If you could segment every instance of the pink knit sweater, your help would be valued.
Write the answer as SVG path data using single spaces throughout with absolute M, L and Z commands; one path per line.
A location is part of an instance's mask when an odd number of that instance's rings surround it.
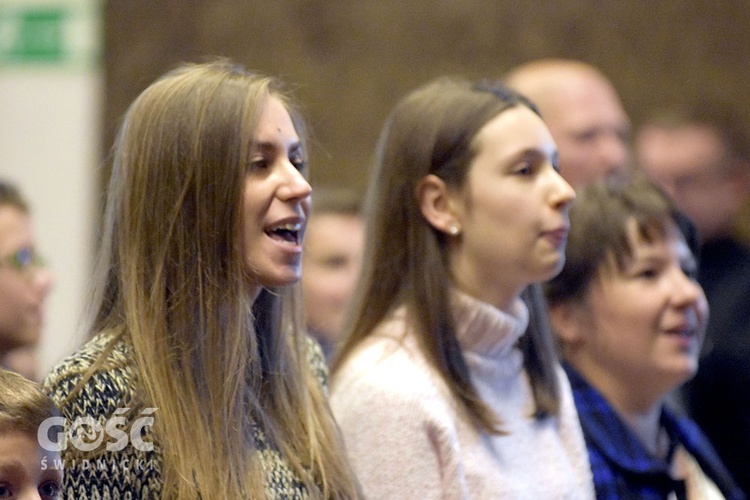
M 401 308 L 388 320 L 356 351 L 333 380 L 331 405 L 344 435 L 346 446 L 367 498 L 374 499 L 496 499 L 584 499 L 595 498 L 586 449 L 568 382 L 560 368 L 561 410 L 559 417 L 537 421 L 531 417 L 534 406 L 530 387 L 516 343 L 528 324 L 528 310 L 520 300 L 515 303 L 512 316 L 461 293 L 456 305 L 457 333 L 478 392 L 499 417 L 506 435 L 490 435 L 478 431 L 448 393 L 448 389 L 417 348 L 416 340 L 408 330 L 405 311 Z

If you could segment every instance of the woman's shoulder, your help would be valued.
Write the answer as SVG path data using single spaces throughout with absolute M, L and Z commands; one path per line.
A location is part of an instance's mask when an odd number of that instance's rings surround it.
M 447 398 L 448 390 L 436 369 L 430 364 L 420 348 L 416 339 L 410 332 L 398 329 L 392 323 L 380 327 L 356 348 L 335 374 L 332 383 L 331 399 L 333 404 L 338 400 L 350 400 L 354 398 L 360 401 L 371 400 L 375 403 L 388 400 L 393 402 L 426 401 Z
M 453 435 L 459 418 L 457 404 L 443 379 L 416 346 L 416 339 L 407 334 L 403 339 L 378 331 L 360 345 L 333 375 L 330 399 L 331 408 L 350 451 L 358 457 L 371 456 L 370 451 L 383 446 L 384 442 L 421 440 Z
M 65 467 L 63 489 L 65 498 L 156 498 L 161 490 L 162 465 L 158 442 L 151 430 L 154 408 L 140 408 L 136 400 L 137 374 L 132 349 L 128 342 L 110 332 L 104 332 L 90 339 L 73 354 L 56 365 L 44 381 L 43 389 L 57 404 L 68 425 L 68 443 L 60 453 Z M 132 433 L 137 427 L 141 434 Z
M 107 332 L 97 335 L 85 343 L 74 353 L 57 364 L 49 373 L 43 383 L 43 389 L 55 402 L 65 417 L 111 415 L 116 409 L 126 407 L 132 403 L 136 374 L 132 354 L 125 341 Z

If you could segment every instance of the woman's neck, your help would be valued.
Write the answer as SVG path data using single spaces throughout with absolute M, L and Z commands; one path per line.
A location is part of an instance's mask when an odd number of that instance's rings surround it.
M 253 302 L 258 298 L 262 289 L 261 285 L 255 282 L 248 282 L 247 287 L 248 294 L 250 298 Z
M 655 457 L 663 458 L 667 455 L 669 444 L 668 437 L 661 427 L 661 405 L 655 405 L 645 412 L 632 412 L 621 415 L 638 440 L 642 443 L 649 454 Z
M 481 288 L 469 286 L 469 284 L 457 279 L 455 285 L 458 290 L 476 299 L 489 304 L 506 313 L 511 313 L 515 302 L 520 296 L 523 288 L 509 290 L 501 289 L 494 287 Z
M 574 359 L 566 356 L 574 368 L 600 392 L 650 454 L 660 457 L 664 456 L 667 450 L 664 444 L 664 436 L 661 426 L 661 415 L 664 404 L 664 398 L 661 393 L 647 390 L 645 386 L 637 384 L 631 380 L 626 382 L 623 378 L 613 375 L 612 371 L 603 368 L 597 363 L 590 363 L 588 359 Z

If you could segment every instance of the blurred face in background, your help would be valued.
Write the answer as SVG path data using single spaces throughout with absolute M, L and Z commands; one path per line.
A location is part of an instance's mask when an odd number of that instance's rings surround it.
M 35 240 L 32 230 L 30 215 L 14 206 L 4 204 L 0 209 L 0 352 L 19 347 L 33 345 L 39 340 L 44 320 L 45 299 L 52 285 L 51 273 L 40 266 L 35 251 Z
M 18 431 L 0 432 L 0 499 L 28 499 L 51 500 L 60 498 L 62 479 L 62 470 L 57 468 L 60 461 L 59 453 L 45 450 L 40 446 L 35 436 L 28 435 L 24 432 Z
M 630 122 L 615 88 L 608 79 L 595 68 L 577 61 L 552 61 L 532 63 L 516 70 L 510 76 L 507 83 L 530 98 L 538 107 L 558 147 L 560 168 L 563 176 L 575 189 L 618 174 L 630 168 Z
M 327 341 L 333 341 L 340 335 L 356 284 L 362 257 L 364 242 L 364 222 L 358 215 L 332 212 L 324 212 L 317 214 L 313 212 L 308 224 L 304 245 L 302 286 L 305 302 L 307 324 L 311 333 Z
M 740 209 L 747 198 L 750 185 L 748 174 L 732 167 L 723 141 L 713 128 L 702 125 L 687 125 L 671 128 L 654 125 L 648 125 L 639 131 L 635 143 L 638 165 L 651 180 L 667 192 L 678 206 L 695 224 L 701 239 L 710 240 L 729 234 L 732 228 L 733 218 Z
M 629 139 L 630 124 L 615 91 L 607 81 L 591 76 L 580 76 L 580 81 L 568 87 L 549 102 L 548 111 L 543 111 L 545 119 L 558 146 L 561 171 L 564 177 L 575 187 L 598 181 L 623 171 L 628 167 L 630 158 Z

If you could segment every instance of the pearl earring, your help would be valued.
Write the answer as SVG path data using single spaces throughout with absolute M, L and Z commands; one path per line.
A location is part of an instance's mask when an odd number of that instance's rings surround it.
M 455 224 L 453 224 L 449 227 L 449 231 L 450 235 L 455 236 L 457 236 L 458 235 L 460 231 L 459 227 Z

